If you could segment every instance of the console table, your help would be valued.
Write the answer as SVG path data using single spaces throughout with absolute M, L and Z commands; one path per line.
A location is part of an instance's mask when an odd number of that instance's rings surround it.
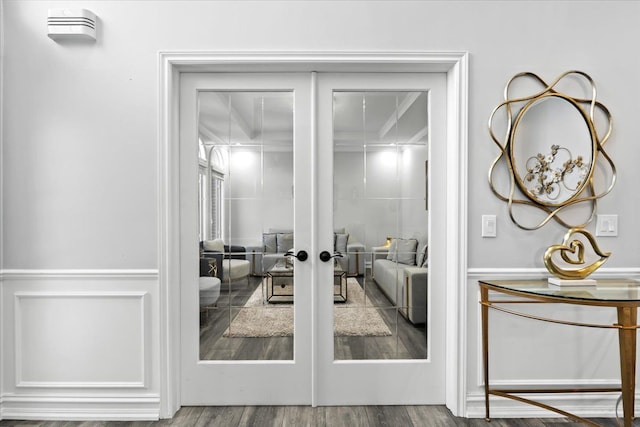
M 640 282 L 632 280 L 597 280 L 596 286 L 557 286 L 548 284 L 547 280 L 480 280 L 479 284 L 480 288 L 482 324 L 482 341 L 484 372 L 485 402 L 485 420 L 490 421 L 489 396 L 494 395 L 512 399 L 547 409 L 593 426 L 599 426 L 590 421 L 554 407 L 519 396 L 523 394 L 534 393 L 618 392 L 622 394 L 624 426 L 631 427 L 634 416 L 636 353 L 637 310 L 640 305 Z M 576 326 L 617 329 L 620 351 L 621 387 L 614 387 L 559 389 L 505 389 L 491 388 L 489 380 L 489 342 L 488 335 L 489 309 L 494 309 L 510 314 L 536 320 Z M 617 324 L 593 324 L 572 322 L 535 316 L 504 307 L 523 303 L 558 303 L 615 308 L 617 312 Z M 513 300 L 490 300 L 490 291 L 517 297 Z

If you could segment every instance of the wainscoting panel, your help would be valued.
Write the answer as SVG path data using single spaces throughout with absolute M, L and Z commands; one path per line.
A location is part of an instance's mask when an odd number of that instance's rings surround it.
M 15 292 L 14 297 L 15 323 L 16 387 L 145 387 L 145 323 L 146 313 L 145 300 L 149 298 L 146 292 L 107 293 L 95 292 L 75 293 L 71 292 Z
M 527 388 L 567 388 L 575 385 L 616 386 L 620 381 L 617 332 L 613 330 L 586 328 L 554 324 L 521 318 L 492 310 L 490 315 L 490 376 L 492 386 Z M 468 273 L 468 298 L 467 357 L 468 361 L 466 415 L 471 418 L 484 417 L 485 406 L 484 401 L 481 320 L 480 314 L 478 280 L 485 279 L 516 279 L 546 278 L 550 274 L 544 269 L 470 269 Z M 561 408 L 585 417 L 614 417 L 619 395 L 614 393 L 588 394 L 557 394 L 528 396 L 543 403 Z M 579 322 L 613 324 L 616 320 L 615 310 L 595 307 L 583 307 L 560 304 L 521 304 L 515 309 L 543 317 L 558 318 Z M 555 416 L 551 412 L 503 398 L 491 397 L 491 415 L 496 418 L 509 417 L 534 417 Z M 592 278 L 639 278 L 639 269 L 601 269 Z M 515 299 L 497 294 L 492 294 L 492 300 Z
M 51 419 L 155 419 L 159 418 L 160 392 L 159 363 L 160 359 L 158 277 L 156 270 L 75 270 L 55 271 L 5 270 L 1 275 L 2 307 L 2 393 L 0 397 L 0 418 Z

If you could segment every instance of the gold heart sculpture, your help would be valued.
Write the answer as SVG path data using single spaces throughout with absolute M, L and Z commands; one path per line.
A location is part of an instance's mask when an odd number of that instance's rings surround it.
M 582 241 L 576 239 L 571 242 L 568 249 L 565 250 L 563 249 L 560 250 L 560 254 L 562 259 L 569 264 L 578 265 L 584 264 L 584 245 Z M 577 259 L 573 259 L 569 257 L 569 254 L 575 254 L 577 251 Z
M 586 278 L 601 266 L 608 258 L 612 254 L 609 252 L 602 252 L 598 246 L 592 234 L 586 230 L 578 227 L 575 227 L 568 230 L 564 237 L 563 243 L 559 245 L 552 245 L 545 251 L 544 258 L 544 263 L 548 271 L 560 279 L 573 280 L 577 280 Z M 594 251 L 600 258 L 593 263 L 584 267 L 577 269 L 565 269 L 560 267 L 554 263 L 553 258 L 554 253 L 559 252 L 562 259 L 566 262 L 573 265 L 580 265 L 584 264 L 584 243 L 577 239 L 571 240 L 574 234 L 582 234 L 587 239 Z

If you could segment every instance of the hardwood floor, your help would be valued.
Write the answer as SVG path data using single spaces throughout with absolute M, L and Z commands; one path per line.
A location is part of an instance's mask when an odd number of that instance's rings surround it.
M 260 277 L 250 277 L 248 283 L 232 284 L 231 289 L 224 285 L 216 308 L 208 310 L 207 314 L 201 317 L 200 340 L 200 360 L 291 360 L 293 356 L 293 339 L 289 337 L 249 338 L 228 338 L 223 336 L 231 320 L 262 282 Z M 374 359 L 425 359 L 427 354 L 425 325 L 414 325 L 407 321 L 382 293 L 372 279 L 359 277 L 358 281 L 375 307 L 379 307 L 379 313 L 392 332 L 392 336 L 384 337 L 350 337 L 340 336 L 335 338 L 335 355 L 337 360 Z M 232 307 L 229 311 L 229 302 Z
M 483 419 L 468 419 L 455 417 L 443 406 L 363 406 L 341 407 L 261 406 L 257 407 L 251 406 L 239 407 L 184 407 L 171 419 L 155 421 L 110 422 L 102 421 L 16 421 L 10 420 L 0 421 L 0 427 L 145 427 L 149 426 L 222 427 L 248 426 L 255 427 L 266 427 L 287 426 L 370 427 L 386 426 L 393 427 L 523 427 L 560 427 L 579 426 L 584 424 L 563 418 L 497 419 L 493 419 L 489 424 Z M 618 427 L 616 419 L 594 419 L 593 421 L 605 427 Z

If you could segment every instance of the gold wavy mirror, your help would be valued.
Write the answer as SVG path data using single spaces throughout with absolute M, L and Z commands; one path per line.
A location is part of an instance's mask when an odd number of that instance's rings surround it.
M 616 178 L 615 166 L 603 148 L 610 135 L 612 127 L 611 116 L 607 108 L 596 100 L 596 90 L 592 79 L 585 73 L 578 71 L 568 71 L 549 84 L 535 74 L 527 72 L 518 74 L 509 80 L 504 90 L 504 101 L 495 108 L 489 117 L 489 134 L 500 151 L 489 170 L 489 183 L 492 191 L 500 199 L 508 203 L 510 217 L 518 227 L 529 230 L 536 230 L 553 219 L 566 228 L 584 227 L 594 218 L 596 206 L 596 200 L 608 194 L 614 186 Z M 542 212 L 542 219 L 528 224 L 514 207 L 531 206 Z M 575 96 L 558 91 L 558 86 L 568 81 L 570 87 L 586 90 L 587 95 Z M 594 171 L 598 164 L 602 167 L 607 186 L 594 186 Z M 570 216 L 564 215 L 571 206 L 587 205 L 586 214 Z M 507 190 L 498 184 L 506 182 L 497 172 L 504 164 L 509 173 Z M 515 96 L 516 88 L 526 87 L 529 94 Z M 531 82 L 542 88 L 536 92 L 531 93 Z M 522 84 L 521 80 L 527 80 L 527 84 Z

